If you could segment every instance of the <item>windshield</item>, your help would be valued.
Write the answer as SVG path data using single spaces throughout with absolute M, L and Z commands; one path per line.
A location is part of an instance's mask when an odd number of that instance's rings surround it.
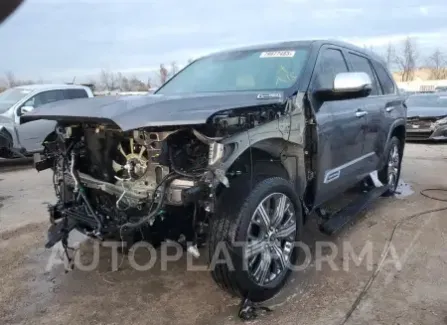
M 406 103 L 408 107 L 447 107 L 447 95 L 414 95 L 412 96 L 411 96 L 407 99 Z
M 296 82 L 307 60 L 308 54 L 308 48 L 303 48 L 264 50 L 251 50 L 235 51 L 214 55 L 197 60 L 187 67 L 161 88 L 156 94 L 165 94 L 210 92 L 247 91 L 272 90 L 280 90 L 289 88 Z
M 4 113 L 13 105 L 24 97 L 31 92 L 31 91 L 27 89 L 12 88 L 4 91 L 5 92 L 0 93 L 0 114 Z

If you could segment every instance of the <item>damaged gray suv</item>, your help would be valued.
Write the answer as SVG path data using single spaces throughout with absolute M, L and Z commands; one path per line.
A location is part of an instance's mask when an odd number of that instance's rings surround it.
M 263 301 L 272 297 L 283 287 L 299 254 L 296 243 L 300 241 L 304 222 L 311 216 L 317 217 L 321 230 L 331 235 L 349 222 L 374 199 L 394 193 L 398 182 L 405 140 L 406 108 L 391 75 L 380 58 L 362 49 L 343 43 L 328 41 L 298 41 L 257 46 L 222 52 L 198 59 L 187 66 L 153 94 L 139 97 L 109 97 L 73 100 L 45 105 L 22 117 L 22 123 L 40 119 L 56 121 L 55 131 L 44 141 L 45 155 L 35 158 L 36 170 L 53 169 L 57 202 L 49 207 L 51 225 L 46 246 L 50 247 L 61 240 L 66 248 L 68 233 L 74 228 L 98 240 L 121 239 L 131 245 L 142 231 L 154 245 L 170 238 L 182 244 L 185 250 L 197 256 L 202 246 L 206 247 L 210 261 L 231 259 L 231 263 L 218 263 L 210 268 L 213 279 L 227 292 L 256 301 Z M 358 199 L 329 214 L 327 204 L 348 189 L 362 187 Z

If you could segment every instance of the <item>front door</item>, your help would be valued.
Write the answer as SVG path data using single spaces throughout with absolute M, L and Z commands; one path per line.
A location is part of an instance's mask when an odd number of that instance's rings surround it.
M 316 98 L 312 98 L 312 105 L 316 113 L 318 129 L 318 153 L 317 184 L 315 204 L 318 205 L 336 196 L 355 184 L 359 174 L 363 172 L 363 147 L 365 138 L 366 114 L 361 102 L 356 100 L 342 100 L 319 102 Z M 311 89 L 332 89 L 336 74 L 348 71 L 348 67 L 342 50 L 335 47 L 327 47 L 321 48 L 311 84 Z

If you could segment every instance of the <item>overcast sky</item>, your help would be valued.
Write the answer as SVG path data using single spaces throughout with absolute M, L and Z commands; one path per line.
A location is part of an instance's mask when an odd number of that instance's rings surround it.
M 102 68 L 143 76 L 163 62 L 168 63 L 174 60 L 182 64 L 189 58 L 225 48 L 246 44 L 283 40 L 318 38 L 335 38 L 347 40 L 362 45 L 372 45 L 377 52 L 383 52 L 389 42 L 399 42 L 408 35 L 416 37 L 421 55 L 427 55 L 436 47 L 447 47 L 447 0 L 441 0 L 224 0 L 158 0 L 26 0 L 16 13 L 0 26 L 0 74 L 4 71 L 12 71 L 21 78 L 39 78 L 55 81 L 69 81 L 76 75 L 78 82 L 97 75 Z

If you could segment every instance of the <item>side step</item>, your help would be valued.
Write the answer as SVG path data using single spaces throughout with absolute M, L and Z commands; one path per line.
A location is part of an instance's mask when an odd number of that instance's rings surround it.
M 328 235 L 332 235 L 339 231 L 346 225 L 350 222 L 356 219 L 359 213 L 363 211 L 369 204 L 384 193 L 385 193 L 389 186 L 383 186 L 381 187 L 374 188 L 364 195 L 360 196 L 360 198 L 354 201 L 341 210 L 328 217 L 328 220 L 320 225 L 320 231 Z

